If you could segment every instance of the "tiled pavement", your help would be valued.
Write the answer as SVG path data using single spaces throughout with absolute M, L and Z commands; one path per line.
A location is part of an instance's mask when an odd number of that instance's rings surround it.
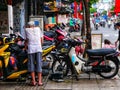
M 119 78 L 120 71 L 119 74 L 114 77 L 115 78 L 109 79 L 104 79 L 98 76 L 99 75 L 92 74 L 90 79 L 89 81 L 89 76 L 86 74 L 81 74 L 78 82 L 75 78 L 68 78 L 66 79 L 62 82 L 57 82 L 48 80 L 47 82 L 46 77 L 44 77 L 44 86 L 29 86 L 29 81 L 23 82 L 0 82 L 0 90 L 120 90 L 120 76 Z
M 120 79 L 119 75 L 116 75 L 114 78 L 110 79 L 104 79 L 98 76 L 99 75 L 92 74 L 90 79 L 89 81 L 89 76 L 86 74 L 81 74 L 80 77 L 79 81 L 77 81 L 74 79 L 69 79 L 65 81 L 60 83 L 56 83 L 52 81 L 48 81 L 48 83 L 47 83 L 45 88 L 43 89 L 48 90 L 120 90 Z

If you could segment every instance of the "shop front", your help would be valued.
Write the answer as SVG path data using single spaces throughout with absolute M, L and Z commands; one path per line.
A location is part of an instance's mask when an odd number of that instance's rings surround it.
M 24 25 L 23 26 L 24 22 L 23 24 L 24 20 L 24 12 L 25 14 L 24 5 L 24 0 L 0 0 L 0 33 L 3 34 L 7 34 L 14 33 L 14 31 L 18 31 L 20 31 L 21 32 Z M 13 30 L 10 29 L 11 26 L 14 30 L 13 32 Z

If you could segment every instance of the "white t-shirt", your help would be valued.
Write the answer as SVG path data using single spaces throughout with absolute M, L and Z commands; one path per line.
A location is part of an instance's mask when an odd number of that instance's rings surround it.
M 43 34 L 39 27 L 35 27 L 31 28 L 26 28 L 25 31 L 25 38 L 28 39 L 28 53 L 30 54 L 31 53 L 42 52 L 41 38 L 42 36 L 43 38 Z

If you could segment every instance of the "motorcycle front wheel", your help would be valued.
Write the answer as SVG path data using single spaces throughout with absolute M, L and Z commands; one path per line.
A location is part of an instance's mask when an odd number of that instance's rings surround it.
M 109 66 L 111 70 L 110 70 L 106 72 L 102 72 L 102 71 L 98 73 L 100 76 L 106 79 L 109 79 L 115 76 L 116 75 L 117 75 L 119 68 L 119 67 L 118 63 L 114 60 L 104 60 L 106 61 L 102 61 L 98 64 L 101 66 L 104 65 Z
M 54 60 L 54 58 L 52 54 L 48 54 L 46 57 L 46 59 L 50 64 L 50 69 L 52 66 L 52 64 Z
M 62 72 L 63 74 L 63 78 L 65 75 L 66 77 L 69 71 L 69 68 L 67 62 L 63 60 L 59 61 L 60 60 L 55 60 L 52 65 L 52 71 L 53 73 L 57 73 Z

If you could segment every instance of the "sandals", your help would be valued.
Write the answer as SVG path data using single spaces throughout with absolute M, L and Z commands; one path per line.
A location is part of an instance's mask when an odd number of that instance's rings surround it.
M 45 84 L 41 83 L 38 83 L 38 86 L 43 86 Z
M 43 86 L 44 84 L 43 83 L 39 83 L 35 82 L 32 81 L 30 84 L 30 86 L 34 86 L 38 85 L 39 86 Z
M 37 84 L 37 82 L 32 82 L 31 81 L 30 86 L 36 86 Z

